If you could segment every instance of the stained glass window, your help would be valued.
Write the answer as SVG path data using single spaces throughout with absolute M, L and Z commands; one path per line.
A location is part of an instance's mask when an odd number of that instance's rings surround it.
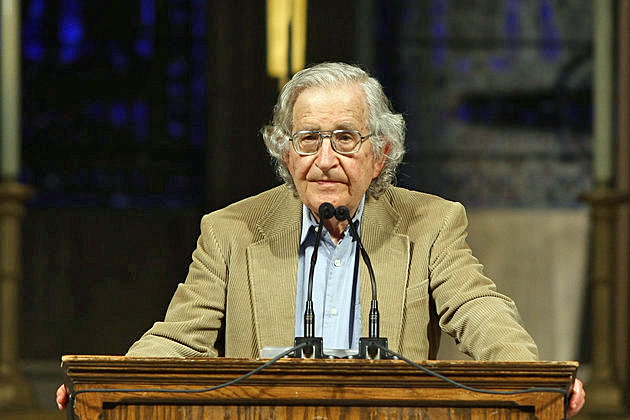
M 29 204 L 34 207 L 57 207 L 90 206 L 118 208 L 136 208 L 159 207 L 176 208 L 199 207 L 201 200 L 207 109 L 206 101 L 207 29 L 205 0 L 153 0 L 89 2 L 77 0 L 30 0 L 23 3 L 22 15 L 23 23 L 23 164 L 21 180 L 37 188 L 38 194 Z

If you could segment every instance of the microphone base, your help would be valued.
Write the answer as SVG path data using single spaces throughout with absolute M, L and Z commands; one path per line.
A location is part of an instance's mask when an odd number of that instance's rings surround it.
M 306 359 L 324 359 L 323 348 L 323 341 L 321 337 L 296 337 L 294 343 L 295 346 L 302 344 L 306 344 L 306 346 L 297 350 L 290 355 L 290 357 Z
M 361 359 L 377 360 L 384 359 L 392 359 L 391 355 L 383 350 L 376 345 L 386 348 L 388 348 L 387 342 L 387 338 L 371 338 L 361 337 L 359 343 L 359 351 L 358 358 Z

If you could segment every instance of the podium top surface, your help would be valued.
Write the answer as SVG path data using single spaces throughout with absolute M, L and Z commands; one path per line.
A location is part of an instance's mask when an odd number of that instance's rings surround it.
M 195 384 L 219 383 L 245 374 L 261 366 L 270 360 L 264 359 L 203 358 L 133 358 L 121 356 L 67 355 L 62 357 L 62 367 L 71 382 L 76 385 L 102 383 L 124 383 L 142 380 Z M 246 380 L 255 383 L 262 383 L 279 377 L 290 382 L 327 382 L 333 376 L 338 383 L 356 383 L 360 381 L 376 384 L 388 383 L 392 381 L 404 381 L 408 384 L 442 386 L 448 386 L 443 380 L 400 360 L 322 359 L 296 359 L 287 358 L 278 360 Z M 521 389 L 537 386 L 568 388 L 572 382 L 579 364 L 573 361 L 497 362 L 462 360 L 458 361 L 427 360 L 416 362 L 425 368 L 459 382 L 481 387 L 486 386 L 514 389 Z

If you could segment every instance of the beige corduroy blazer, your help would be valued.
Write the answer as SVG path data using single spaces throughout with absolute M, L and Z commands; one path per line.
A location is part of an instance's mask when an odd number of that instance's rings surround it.
M 466 244 L 466 216 L 462 205 L 435 196 L 390 186 L 378 199 L 367 197 L 361 224 L 362 240 L 374 267 L 380 312 L 381 336 L 388 338 L 389 347 L 409 358 L 420 360 L 436 357 L 441 329 L 453 337 L 461 351 L 479 360 L 533 360 L 537 358 L 537 349 L 532 339 L 523 327 L 513 301 L 496 291 L 494 283 L 482 274 L 482 268 Z M 183 357 L 217 356 L 214 344 L 221 326 L 225 329 L 225 356 L 255 358 L 264 346 L 291 346 L 294 340 L 296 287 L 302 204 L 286 186 L 279 186 L 204 216 L 201 222 L 201 232 L 186 281 L 179 285 L 168 308 L 164 321 L 155 323 L 129 350 L 128 356 Z M 363 336 L 367 336 L 367 321 L 371 297 L 370 276 L 362 263 L 360 296 L 363 322 Z

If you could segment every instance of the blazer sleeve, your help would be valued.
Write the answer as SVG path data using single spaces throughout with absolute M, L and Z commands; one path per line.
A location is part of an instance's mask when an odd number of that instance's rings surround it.
M 228 265 L 222 249 L 210 222 L 208 214 L 201 221 L 201 231 L 185 283 L 179 284 L 167 310 L 164 321 L 157 322 L 137 341 L 132 345 L 126 355 L 132 357 L 216 357 L 218 353 L 214 346 L 221 325 L 225 307 L 226 286 L 228 278 Z
M 483 274 L 483 267 L 473 255 L 466 241 L 467 220 L 464 208 L 460 203 L 453 203 L 445 217 L 431 250 L 429 270 L 430 274 L 430 292 L 435 304 L 439 324 L 442 330 L 455 338 L 459 350 L 478 360 L 511 361 L 518 360 L 536 360 L 538 356 L 537 348 L 532 338 L 524 328 L 514 302 L 508 297 L 497 292 L 495 284 Z

